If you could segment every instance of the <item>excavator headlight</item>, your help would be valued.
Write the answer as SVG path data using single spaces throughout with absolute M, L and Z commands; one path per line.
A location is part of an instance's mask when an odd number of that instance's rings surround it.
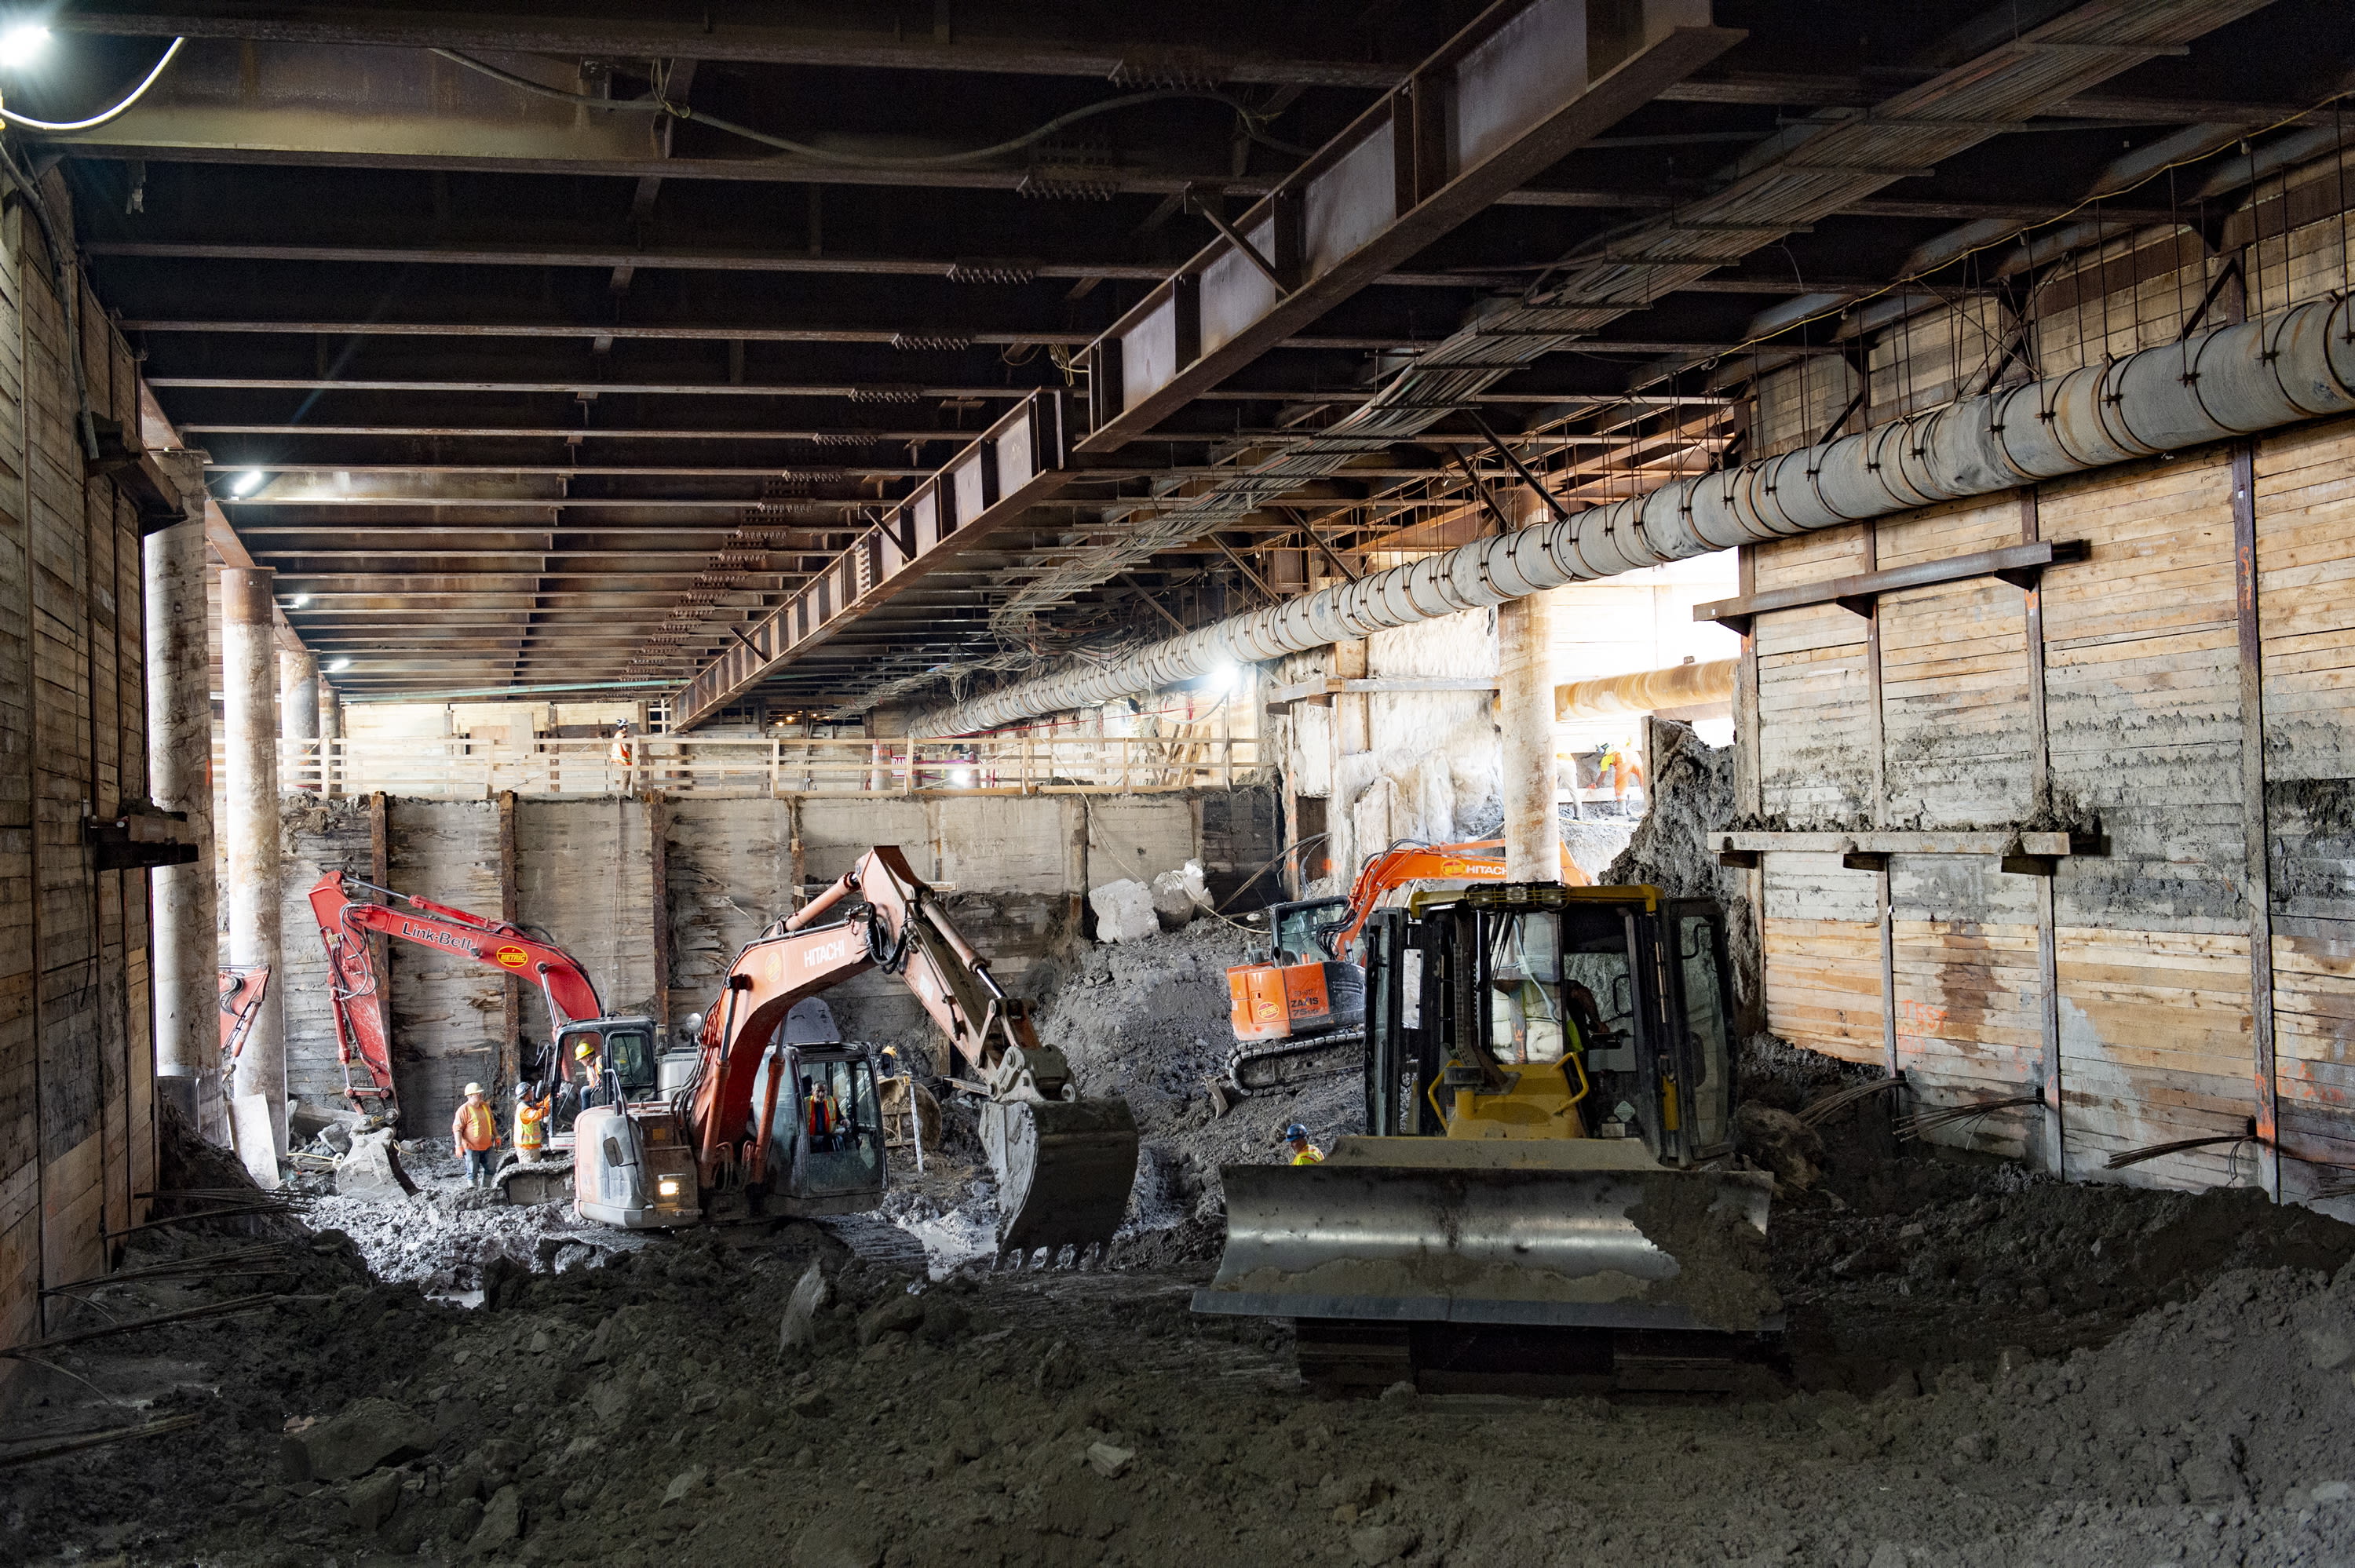
M 680 1182 L 677 1177 L 664 1177 L 657 1181 L 657 1194 L 665 1198 L 675 1198 L 679 1195 Z

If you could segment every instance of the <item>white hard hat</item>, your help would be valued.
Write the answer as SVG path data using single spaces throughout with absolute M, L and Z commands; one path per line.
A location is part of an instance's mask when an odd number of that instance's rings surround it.
M 471 1082 L 464 1086 L 464 1093 L 467 1096 L 477 1096 L 483 1093 L 482 1086 L 477 1083 Z

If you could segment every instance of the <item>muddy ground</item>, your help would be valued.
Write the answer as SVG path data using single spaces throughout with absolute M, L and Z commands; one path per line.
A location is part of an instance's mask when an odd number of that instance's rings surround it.
M 7 1433 L 15 1440 L 193 1415 L 186 1429 L 0 1469 L 0 1562 L 261 1564 L 786 1563 L 798 1568 L 1055 1563 L 1194 1564 L 1241 1552 L 1311 1563 L 1926 1565 L 2355 1563 L 2355 1229 L 2243 1191 L 2192 1194 L 2064 1186 L 2003 1164 L 1890 1144 L 1889 1113 L 1870 1102 L 1828 1126 L 1819 1179 L 1777 1203 L 1773 1252 L 1791 1319 L 1786 1364 L 1742 1398 L 1678 1404 L 1460 1395 L 1327 1401 L 1298 1387 L 1282 1327 L 1193 1318 L 1186 1300 L 1209 1266 L 1179 1248 L 1145 1259 L 1141 1232 L 1111 1270 L 932 1275 L 922 1250 L 888 1224 L 758 1224 L 558 1261 L 538 1227 L 487 1233 L 474 1309 L 444 1301 L 446 1260 L 402 1282 L 378 1278 L 346 1234 L 284 1214 L 169 1226 L 136 1237 L 128 1267 L 278 1241 L 279 1250 L 223 1277 L 132 1282 L 52 1317 L 51 1334 L 266 1293 L 246 1310 L 44 1351 Z M 788 1301 L 814 1267 L 824 1302 L 787 1336 Z M 1193 1097 L 1172 1090 L 1164 1143 L 1182 1144 Z M 166 1181 L 209 1191 L 234 1180 L 216 1164 Z M 954 1166 L 910 1187 L 956 1202 Z M 1767 1090 L 1803 1102 L 1834 1081 Z

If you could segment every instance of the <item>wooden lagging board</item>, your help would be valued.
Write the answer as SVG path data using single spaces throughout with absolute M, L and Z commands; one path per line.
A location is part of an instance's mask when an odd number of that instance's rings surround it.
M 2040 496 L 2041 538 L 2088 540 L 2092 559 L 2046 574 L 2043 604 L 2049 758 L 2057 795 L 2101 815 L 2111 853 L 2065 862 L 2053 884 L 2058 1033 L 2071 1171 L 2083 1174 L 2126 1148 L 2243 1130 L 2256 1109 L 2258 1073 L 2242 832 L 2241 709 L 2228 450 L 2221 449 L 2050 484 Z M 2272 846 L 2275 1070 L 2284 1146 L 2311 1160 L 2355 1165 L 2355 420 L 2264 441 L 2254 463 L 2260 611 L 2264 657 L 2265 806 Z M 1879 606 L 1879 671 L 1868 670 L 1862 619 L 1828 606 L 1762 617 L 1757 627 L 1763 808 L 1796 823 L 1865 823 L 1877 789 L 1882 826 L 1930 828 L 2019 820 L 2030 811 L 2033 726 L 2021 591 L 1987 579 L 1891 596 Z M 1891 1013 L 1901 1062 L 1928 1104 L 2023 1092 L 2037 1080 L 2045 994 L 2038 959 L 2039 889 L 1986 862 L 1902 855 L 1892 860 L 1890 981 L 1881 985 L 1873 874 L 1843 871 L 1832 856 L 1770 855 L 1764 916 L 1768 1026 L 1796 1043 L 1854 1061 L 1880 1059 L 1881 1009 Z M 1882 567 L 1992 547 L 2019 539 L 2018 498 L 2005 497 L 1880 523 L 1872 563 Z M 1864 566 L 1859 530 L 1842 528 L 1753 550 L 1758 589 L 1818 580 Z M 2251 1176 L 2254 1151 L 2218 1147 L 2135 1166 L 2126 1179 L 2191 1186 Z M 1993 1117 L 1961 1132 L 1984 1147 L 2023 1148 L 2032 1119 Z M 2318 1181 L 2313 1166 L 2286 1162 L 2286 1196 Z
M 2272 946 L 2276 1086 L 2282 1139 L 2289 1150 L 2323 1164 L 2355 1166 L 2355 421 L 2342 420 L 2259 442 L 2254 462 L 2270 883 L 2275 912 Z M 2293 1160 L 2284 1167 L 2285 1192 L 2309 1190 L 2329 1173 Z

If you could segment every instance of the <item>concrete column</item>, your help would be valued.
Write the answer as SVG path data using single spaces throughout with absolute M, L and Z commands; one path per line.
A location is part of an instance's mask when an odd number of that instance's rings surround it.
M 1507 601 L 1497 607 L 1498 714 L 1507 880 L 1551 883 L 1561 881 L 1559 821 L 1556 814 L 1550 607 L 1543 594 Z
M 201 517 L 151 534 L 144 543 L 150 796 L 161 809 L 186 812 L 189 835 L 198 849 L 194 863 L 155 870 L 150 880 L 154 948 L 156 1071 L 159 1096 L 175 1105 L 187 1123 L 210 1141 L 226 1141 L 227 1124 L 218 1071 L 217 897 L 213 825 L 210 685 L 206 543 Z
M 321 684 L 317 662 L 310 653 L 281 648 L 277 651 L 278 708 L 282 736 L 291 742 L 316 743 L 320 733 L 319 705 Z M 305 760 L 314 747 L 288 748 L 288 766 L 295 771 L 285 782 L 290 788 L 313 789 L 315 765 Z
M 342 705 L 335 688 L 321 675 L 316 681 L 318 725 L 317 734 L 321 743 L 321 779 L 324 793 L 341 794 L 338 768 L 330 743 L 343 737 Z
M 285 1152 L 287 1133 L 281 937 L 277 742 L 278 666 L 274 633 L 274 572 L 269 568 L 227 568 L 221 573 L 223 676 L 225 706 L 225 800 L 229 905 L 229 963 L 272 966 L 271 984 L 235 1068 L 230 1088 L 233 1098 L 262 1097 L 276 1150 Z

